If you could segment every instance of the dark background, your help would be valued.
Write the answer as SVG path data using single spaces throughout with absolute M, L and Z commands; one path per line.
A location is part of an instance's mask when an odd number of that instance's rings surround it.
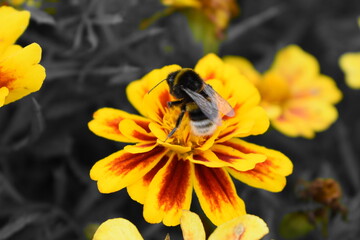
M 123 217 L 133 222 L 146 239 L 164 239 L 168 231 L 173 239 L 182 239 L 179 227 L 168 228 L 161 224 L 153 225 L 146 223 L 142 216 L 142 205 L 131 200 L 125 189 L 119 192 L 106 195 L 99 193 L 94 182 L 89 177 L 89 170 L 95 162 L 122 148 L 122 144 L 95 136 L 87 127 L 93 112 L 102 107 L 112 107 L 131 112 L 136 112 L 126 99 L 125 88 L 130 81 L 138 79 L 153 69 L 175 63 L 185 67 L 193 67 L 202 55 L 200 46 L 193 42 L 184 15 L 176 14 L 160 20 L 145 30 L 139 30 L 140 21 L 165 8 L 156 0 L 102 1 L 92 0 L 62 1 L 53 3 L 45 2 L 43 8 L 54 7 L 56 12 L 51 18 L 39 15 L 31 21 L 30 26 L 17 42 L 23 46 L 37 41 L 43 48 L 43 57 L 41 63 L 46 69 L 47 77 L 41 90 L 34 94 L 0 109 L 0 239 L 86 239 L 84 230 L 90 233 L 89 224 L 100 223 L 110 218 Z M 246 202 L 248 213 L 258 215 L 267 222 L 271 232 L 264 239 L 284 239 L 279 234 L 279 227 L 282 217 L 287 213 L 312 208 L 309 204 L 299 200 L 296 191 L 299 179 L 311 181 L 317 178 L 333 178 L 341 185 L 343 193 L 341 203 L 349 209 L 347 221 L 343 220 L 339 214 L 334 214 L 330 219 L 327 238 L 317 229 L 300 239 L 359 239 L 360 209 L 359 175 L 360 137 L 360 90 L 352 90 L 344 83 L 344 76 L 338 65 L 339 55 L 349 51 L 360 51 L 360 31 L 356 20 L 360 13 L 360 0 L 256 0 L 240 0 L 241 15 L 232 21 L 228 31 L 229 38 L 223 42 L 218 55 L 237 55 L 246 57 L 253 62 L 259 71 L 264 71 L 269 67 L 277 50 L 289 44 L 297 44 L 317 58 L 321 67 L 321 72 L 334 78 L 345 97 L 338 105 L 339 118 L 328 130 L 318 134 L 314 139 L 289 138 L 271 129 L 262 136 L 251 137 L 252 142 L 276 149 L 290 157 L 294 164 L 294 173 L 288 177 L 288 184 L 282 193 L 272 193 L 250 187 L 235 180 L 239 195 Z M 195 196 L 192 208 L 203 216 Z M 204 218 L 207 231 L 212 232 L 213 226 Z

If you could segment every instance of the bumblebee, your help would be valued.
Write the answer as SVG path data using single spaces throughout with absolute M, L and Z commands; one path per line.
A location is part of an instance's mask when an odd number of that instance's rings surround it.
M 220 113 L 227 116 L 232 117 L 234 116 L 234 111 L 230 104 L 224 99 L 208 84 L 206 84 L 196 72 L 189 68 L 183 68 L 183 69 L 170 73 L 164 81 L 166 80 L 169 86 L 170 94 L 178 100 L 172 101 L 167 103 L 169 107 L 179 106 L 181 110 L 179 117 L 177 119 L 175 126 L 170 132 L 167 137 L 167 139 L 171 137 L 179 127 L 186 112 L 188 113 L 193 134 L 200 136 L 204 136 L 211 135 L 221 123 L 221 117 Z

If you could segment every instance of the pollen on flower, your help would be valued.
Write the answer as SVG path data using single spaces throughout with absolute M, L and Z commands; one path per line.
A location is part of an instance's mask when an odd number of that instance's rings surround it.
M 174 133 L 167 141 L 177 145 L 188 146 L 189 138 L 191 131 L 189 123 L 189 118 L 187 114 L 185 114 L 184 118 L 183 118 L 181 123 L 178 128 Z M 174 107 L 170 107 L 165 109 L 165 113 L 163 118 L 163 122 L 162 122 L 164 130 L 169 134 L 174 128 L 176 126 L 176 122 L 179 116 L 181 111 L 179 107 L 175 106 Z

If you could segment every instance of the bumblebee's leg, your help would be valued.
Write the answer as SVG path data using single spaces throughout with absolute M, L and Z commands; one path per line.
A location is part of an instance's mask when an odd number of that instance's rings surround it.
M 164 142 L 166 142 L 166 140 L 172 136 L 178 128 L 181 123 L 182 120 L 186 111 L 186 105 L 183 105 L 181 108 L 181 112 L 176 122 L 176 123 L 175 127 L 171 130 Z
M 170 107 L 182 104 L 183 102 L 183 100 L 178 100 L 174 101 L 171 101 L 167 102 L 168 107 Z

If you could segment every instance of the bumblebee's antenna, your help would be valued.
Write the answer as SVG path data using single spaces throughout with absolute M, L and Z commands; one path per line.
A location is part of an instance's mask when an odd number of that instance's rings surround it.
M 153 87 L 148 91 L 148 94 L 160 84 L 167 79 L 164 79 L 162 80 Z

